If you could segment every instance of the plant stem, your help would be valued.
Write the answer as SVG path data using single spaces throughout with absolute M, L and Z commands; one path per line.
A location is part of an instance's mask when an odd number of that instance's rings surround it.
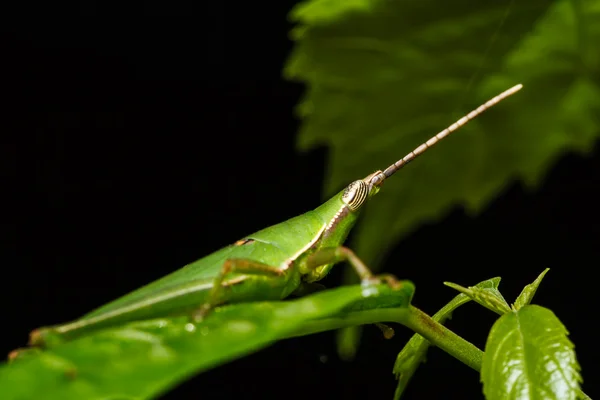
M 307 335 L 351 326 L 377 323 L 394 322 L 401 324 L 421 335 L 433 344 L 475 370 L 480 371 L 482 363 L 483 352 L 475 346 L 434 320 L 424 312 L 412 306 L 406 308 L 386 308 L 353 312 L 337 317 L 313 320 L 287 335 L 287 338 Z
M 398 321 L 401 323 L 426 338 L 429 342 L 445 351 L 473 369 L 480 372 L 483 358 L 483 351 L 464 339 L 433 319 L 428 315 L 422 311 L 414 307 L 410 306 L 410 312 L 406 321 Z

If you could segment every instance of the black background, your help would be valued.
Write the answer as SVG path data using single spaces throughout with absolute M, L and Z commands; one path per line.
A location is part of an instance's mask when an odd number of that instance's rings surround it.
M 325 148 L 300 155 L 293 146 L 299 123 L 292 110 L 304 88 L 280 78 L 280 71 L 292 44 L 287 38 L 289 2 L 237 7 L 233 16 L 224 5 L 198 6 L 190 2 L 168 9 L 146 3 L 147 15 L 202 15 L 168 22 L 156 19 L 123 23 L 75 18 L 66 23 L 25 22 L 14 27 L 5 26 L 1 37 L 5 110 L 1 122 L 0 171 L 5 182 L 1 236 L 2 353 L 25 344 L 31 328 L 69 320 L 250 233 L 318 206 L 327 153 Z M 385 269 L 417 284 L 415 305 L 432 314 L 456 293 L 441 285 L 444 279 L 467 285 L 501 274 L 503 295 L 510 301 L 546 267 L 552 267 L 535 301 L 552 309 L 570 330 L 587 383 L 583 387 L 593 397 L 597 395 L 595 330 L 597 248 L 600 243 L 600 158 L 597 147 L 592 156 L 565 155 L 554 164 L 540 189 L 530 192 L 515 182 L 478 217 L 468 217 L 459 207 L 440 222 L 424 226 L 397 246 L 387 259 Z M 366 327 L 358 356 L 352 363 L 337 359 L 333 332 L 286 341 L 182 384 L 164 399 L 320 397 L 391 398 L 395 385 L 391 370 L 395 356 L 411 333 L 400 326 L 394 339 L 386 342 L 374 327 Z M 478 375 L 441 351 L 433 348 L 409 388 L 406 398 L 481 398 Z M 471 303 L 456 313 L 449 326 L 482 348 L 495 315 Z M 79 15 L 94 15 L 97 4 L 79 3 Z M 340 283 L 339 268 L 325 281 L 329 287 Z

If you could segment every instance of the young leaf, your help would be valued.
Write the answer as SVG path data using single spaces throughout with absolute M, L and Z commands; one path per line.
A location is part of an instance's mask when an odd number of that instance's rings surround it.
M 550 270 L 547 267 L 536 279 L 532 284 L 526 285 L 512 306 L 512 310 L 517 310 L 521 308 L 526 305 L 530 304 L 541 282 L 546 274 Z
M 424 362 L 427 350 L 430 344 L 425 338 L 418 334 L 414 334 L 398 355 L 393 370 L 398 382 L 394 397 L 395 400 L 399 399 L 419 365 Z M 450 318 L 455 309 L 471 300 L 467 295 L 461 293 L 455 297 L 439 311 L 433 315 L 432 319 L 442 324 Z M 486 289 L 497 290 L 501 277 L 496 277 L 481 282 L 475 285 L 475 287 L 486 290 Z
M 481 305 L 501 315 L 507 312 L 510 312 L 510 308 L 500 292 L 495 288 L 487 288 L 483 289 L 476 287 L 465 288 L 459 285 L 449 282 L 444 282 L 445 285 L 459 291 Z
M 563 400 L 576 399 L 581 379 L 572 342 L 567 337 L 568 332 L 551 310 L 535 305 L 529 305 L 501 316 L 491 329 L 486 345 L 481 372 L 481 378 L 485 395 L 487 400 L 504 399 L 525 400 L 536 399 Z
M 577 392 L 577 399 L 580 400 L 592 400 L 591 397 L 590 397 L 580 389 Z
M 225 306 L 217 309 L 200 324 L 192 325 L 186 317 L 137 322 L 111 329 L 102 330 L 38 353 L 32 353 L 7 365 L 0 366 L 0 391 L 2 400 L 32 399 L 59 400 L 122 398 L 129 397 L 139 399 L 154 398 L 191 375 L 259 350 L 299 329 L 307 322 L 352 311 L 372 308 L 408 306 L 415 287 L 409 282 L 404 282 L 400 291 L 393 291 L 384 285 L 370 287 L 350 286 L 329 290 L 296 300 L 289 301 L 248 303 Z M 381 296 L 382 303 L 375 301 Z

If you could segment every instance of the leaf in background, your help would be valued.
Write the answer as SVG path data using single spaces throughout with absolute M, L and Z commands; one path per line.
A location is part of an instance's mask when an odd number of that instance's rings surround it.
M 484 393 L 487 400 L 504 399 L 525 400 L 536 399 L 563 400 L 576 399 L 581 379 L 572 343 L 567 337 L 568 332 L 551 310 L 535 305 L 528 305 L 517 311 L 506 313 L 496 321 L 490 332 L 486 345 L 481 372 Z
M 51 400 L 125 398 L 147 399 L 155 397 L 192 375 L 256 351 L 293 332 L 309 321 L 351 311 L 385 307 L 407 307 L 414 290 L 412 283 L 404 282 L 400 291 L 393 291 L 384 285 L 370 287 L 352 286 L 329 290 L 293 301 L 248 303 L 225 306 L 218 309 L 200 324 L 192 325 L 186 317 L 132 323 L 121 327 L 99 331 L 39 353 L 33 353 L 13 363 L 0 366 L 0 390 L 2 400 L 39 399 Z
M 470 209 L 474 210 L 494 195 L 494 187 L 512 177 L 520 177 L 531 187 L 537 186 L 552 163 L 565 151 L 590 152 L 600 133 L 600 54 L 597 50 L 597 44 L 600 39 L 600 0 L 583 2 L 557 1 L 533 27 L 531 33 L 523 38 L 515 49 L 505 56 L 500 70 L 482 83 L 478 92 L 480 96 L 486 96 L 512 82 L 517 75 L 526 87 L 519 93 L 518 101 L 506 102 L 496 110 L 500 119 L 507 123 L 496 125 L 485 120 L 481 120 L 484 130 L 482 136 L 488 144 L 486 163 L 480 166 L 479 174 L 484 182 L 477 194 L 469 198 Z
M 394 397 L 395 400 L 399 399 L 419 365 L 425 361 L 426 353 L 430 344 L 425 338 L 418 334 L 414 334 L 407 343 L 398 355 L 394 365 L 393 372 L 396 376 L 398 382 Z M 441 309 L 433 315 L 432 319 L 442 324 L 450 318 L 455 309 L 471 300 L 469 297 L 461 293 L 455 297 Z M 474 286 L 484 290 L 490 290 L 497 291 L 501 278 L 496 277 L 480 282 Z
M 526 305 L 530 304 L 534 297 L 538 288 L 547 272 L 550 270 L 547 267 L 536 279 L 533 283 L 526 285 L 512 306 L 512 309 L 517 310 L 521 308 Z
M 600 133 L 600 55 L 596 45 L 600 40 L 600 0 L 579 1 L 551 0 L 475 2 L 464 0 L 426 0 L 416 1 L 354 0 L 350 1 L 315 0 L 302 2 L 290 13 L 290 19 L 298 24 L 291 35 L 297 43 L 284 70 L 286 78 L 306 83 L 307 90 L 297 112 L 303 119 L 297 145 L 301 151 L 324 145 L 329 146 L 329 160 L 323 195 L 328 196 L 347 184 L 395 161 L 484 101 L 519 82 L 525 84 L 522 91 L 472 122 L 386 183 L 382 191 L 367 208 L 357 228 L 351 248 L 375 270 L 390 247 L 421 224 L 441 218 L 454 207 L 463 205 L 471 214 L 481 211 L 490 200 L 517 178 L 532 186 L 538 184 L 553 161 L 566 151 L 588 152 Z M 339 345 L 348 359 L 352 357 L 357 336 L 356 327 L 353 335 L 343 337 Z M 346 282 L 355 281 L 356 276 L 346 273 Z
M 315 0 L 301 3 L 291 12 L 290 18 L 299 24 L 294 30 L 295 48 L 285 68 L 285 77 L 307 83 L 307 92 L 298 109 L 304 120 L 298 140 L 298 149 L 305 150 L 321 145 L 329 145 L 329 164 L 324 194 L 329 195 L 353 180 L 385 167 L 487 99 L 519 82 L 524 83 L 524 90 L 471 123 L 385 185 L 360 225 L 354 248 L 370 265 L 378 262 L 392 244 L 424 222 L 439 218 L 456 205 L 466 205 L 471 212 L 478 211 L 513 179 L 520 178 L 531 184 L 538 182 L 551 162 L 566 150 L 588 151 L 599 133 L 600 95 L 599 85 L 600 57 L 593 44 L 600 40 L 600 0 L 588 1 L 578 9 L 579 2 L 541 0 L 524 2 L 503 1 L 487 2 L 426 0 L 422 1 L 396 1 L 358 0 L 346 2 Z M 474 73 L 485 79 L 469 91 Z

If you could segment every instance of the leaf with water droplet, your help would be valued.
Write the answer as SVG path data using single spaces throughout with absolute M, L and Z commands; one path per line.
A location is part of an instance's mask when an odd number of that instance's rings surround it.
M 192 324 L 187 317 L 171 318 L 134 322 L 118 327 L 97 331 L 77 339 L 61 343 L 45 351 L 31 352 L 7 365 L 0 365 L 0 389 L 2 400 L 32 399 L 59 400 L 122 398 L 154 398 L 190 376 L 259 350 L 299 329 L 306 323 L 323 318 L 344 316 L 351 312 L 378 308 L 407 307 L 414 291 L 412 283 L 403 280 L 400 290 L 393 290 L 385 285 L 370 286 L 370 293 L 365 298 L 364 287 L 357 285 L 327 290 L 299 299 L 287 301 L 257 302 L 229 305 L 218 308 L 199 324 Z

